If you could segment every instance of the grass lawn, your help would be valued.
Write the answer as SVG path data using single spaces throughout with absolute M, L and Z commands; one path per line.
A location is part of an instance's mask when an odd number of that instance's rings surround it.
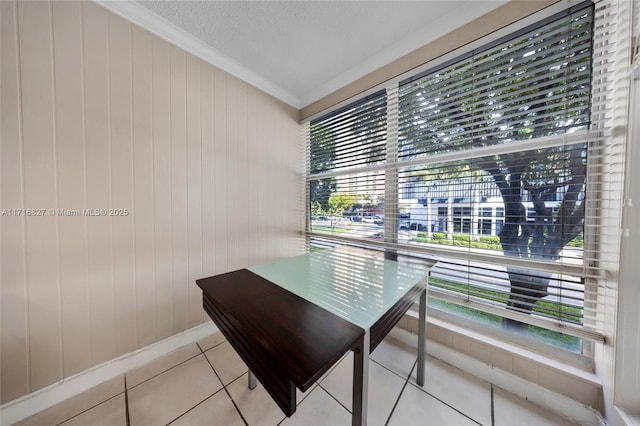
M 498 328 L 502 328 L 502 317 L 494 314 L 484 312 L 471 308 L 435 298 L 430 296 L 429 301 L 429 306 L 467 318 L 471 319 L 480 323 Z M 555 331 L 531 325 L 528 325 L 527 331 L 530 337 L 536 340 L 574 352 L 580 352 L 581 348 L 581 339 L 577 337 L 560 333 Z M 484 289 L 478 289 L 486 292 L 490 295 L 487 299 L 505 303 L 508 297 L 506 294 Z M 430 285 L 447 288 L 454 291 L 456 286 L 460 290 L 465 289 L 461 293 L 467 294 L 467 285 L 454 284 L 446 286 L 436 284 L 435 281 L 442 281 L 444 280 L 430 279 Z M 542 306 L 534 308 L 534 310 L 541 310 L 549 315 L 548 311 L 555 312 L 559 311 L 557 305 L 543 301 Z M 581 318 L 581 311 L 576 308 L 561 307 L 567 311 L 576 311 L 571 315 L 567 316 L 571 318 Z M 476 287 L 472 287 L 476 296 L 483 297 L 475 293 Z M 548 305 L 552 308 L 543 306 Z M 539 300 L 537 304 L 541 303 Z

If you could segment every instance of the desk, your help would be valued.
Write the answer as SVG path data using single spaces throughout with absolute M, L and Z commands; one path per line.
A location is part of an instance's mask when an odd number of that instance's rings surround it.
M 420 298 L 419 319 L 417 384 L 422 385 L 424 378 L 424 348 L 426 305 L 426 284 L 430 265 L 385 259 L 384 253 L 350 247 L 336 247 L 197 280 L 197 285 L 202 289 L 204 309 L 249 368 L 249 387 L 255 386 L 255 376 L 287 416 L 291 416 L 296 410 L 296 387 L 305 392 L 349 350 L 354 351 L 353 404 L 352 424 L 366 425 L 369 355 L 413 304 L 416 298 Z

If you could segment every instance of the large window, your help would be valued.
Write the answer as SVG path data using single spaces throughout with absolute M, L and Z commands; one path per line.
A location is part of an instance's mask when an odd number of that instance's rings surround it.
M 435 307 L 579 352 L 585 340 L 602 340 L 594 318 L 595 291 L 589 286 L 590 268 L 595 260 L 588 243 L 596 238 L 597 211 L 592 208 L 601 194 L 588 188 L 600 178 L 597 165 L 600 156 L 592 124 L 594 7 L 587 2 L 424 71 L 371 96 L 309 122 L 310 162 L 308 179 L 311 239 L 375 245 L 396 251 L 438 259 L 430 280 L 430 300 Z

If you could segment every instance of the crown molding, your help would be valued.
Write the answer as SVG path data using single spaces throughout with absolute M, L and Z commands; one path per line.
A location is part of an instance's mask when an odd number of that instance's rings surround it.
M 299 98 L 290 92 L 259 75 L 241 64 L 201 41 L 175 25 L 132 0 L 91 0 L 96 4 L 184 50 L 212 65 L 236 77 L 297 109 L 301 108 L 301 103 Z

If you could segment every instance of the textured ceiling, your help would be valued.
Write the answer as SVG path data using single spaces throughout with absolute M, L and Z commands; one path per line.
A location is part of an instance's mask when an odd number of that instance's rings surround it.
M 245 69 L 264 83 L 248 81 L 298 108 L 306 106 L 347 84 L 505 3 L 503 0 L 359 1 L 197 1 L 137 0 L 137 3 L 211 48 L 218 57 L 223 57 Z

